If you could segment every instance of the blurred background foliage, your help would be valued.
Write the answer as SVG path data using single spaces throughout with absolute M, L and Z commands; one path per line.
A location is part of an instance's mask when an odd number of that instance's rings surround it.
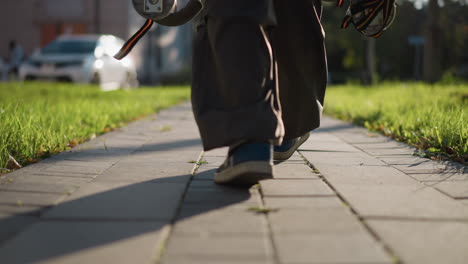
M 351 26 L 344 30 L 339 27 L 346 11 L 345 7 L 339 8 L 333 3 L 324 2 L 324 7 L 322 21 L 326 34 L 326 44 L 331 83 L 340 83 L 353 81 L 374 82 L 380 80 L 423 80 L 429 82 L 443 81 L 450 82 L 468 80 L 468 1 L 441 0 L 411 1 L 399 0 L 395 23 L 376 41 L 362 36 Z M 411 38 L 424 43 L 415 43 L 419 46 L 410 43 Z M 372 74 L 372 80 L 366 80 L 366 75 Z M 366 56 L 366 51 L 372 57 Z

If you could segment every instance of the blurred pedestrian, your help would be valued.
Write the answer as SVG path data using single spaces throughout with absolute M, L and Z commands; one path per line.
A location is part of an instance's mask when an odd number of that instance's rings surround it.
M 5 61 L 1 56 L 0 59 L 0 81 L 6 81 L 7 69 L 7 65 Z
M 6 70 L 4 70 L 2 79 L 5 81 L 9 80 L 10 75 L 14 75 L 16 79 L 18 75 L 19 68 L 24 58 L 24 53 L 22 47 L 13 40 L 9 42 L 9 54 L 8 58 L 9 58 L 8 62 L 6 66 Z

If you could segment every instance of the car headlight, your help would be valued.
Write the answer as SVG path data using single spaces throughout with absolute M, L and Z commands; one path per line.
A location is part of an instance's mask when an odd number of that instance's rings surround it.
M 104 66 L 104 62 L 102 60 L 98 59 L 94 62 L 94 68 L 96 69 L 100 69 Z

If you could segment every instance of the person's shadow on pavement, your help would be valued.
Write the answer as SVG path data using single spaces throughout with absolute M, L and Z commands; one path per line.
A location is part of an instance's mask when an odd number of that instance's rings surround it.
M 70 200 L 48 209 L 29 212 L 26 214 L 36 216 L 31 224 L 18 233 L 12 233 L 16 230 L 10 230 L 9 237 L 0 244 L 0 262 L 9 264 L 39 262 L 46 261 L 78 253 L 84 250 L 105 247 L 112 244 L 134 238 L 148 235 L 148 249 L 153 250 L 158 241 L 151 234 L 160 231 L 169 224 L 246 201 L 250 199 L 251 195 L 248 189 L 223 187 L 217 186 L 211 181 L 198 180 L 189 182 L 190 186 L 187 185 L 189 175 L 181 175 L 131 184 L 124 184 L 120 187 L 73 199 L 72 195 Z M 0 227 L 6 227 L 24 218 L 24 213 L 0 219 Z M 209 170 L 201 173 L 213 174 L 215 170 Z

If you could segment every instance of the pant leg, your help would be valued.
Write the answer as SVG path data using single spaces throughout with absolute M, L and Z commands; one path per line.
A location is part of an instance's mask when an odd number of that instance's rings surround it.
M 280 142 L 284 133 L 279 104 L 272 50 L 268 39 L 257 19 L 249 16 L 222 15 L 208 13 L 206 24 L 198 27 L 194 42 L 192 97 L 192 105 L 205 150 L 231 145 L 243 140 Z
M 290 139 L 298 137 L 320 126 L 320 120 L 322 112 L 327 81 L 327 66 L 324 42 L 324 33 L 320 22 L 321 12 L 321 0 L 274 0 L 277 24 L 271 32 L 271 39 L 279 69 L 279 89 L 283 120 L 285 128 L 285 139 Z

